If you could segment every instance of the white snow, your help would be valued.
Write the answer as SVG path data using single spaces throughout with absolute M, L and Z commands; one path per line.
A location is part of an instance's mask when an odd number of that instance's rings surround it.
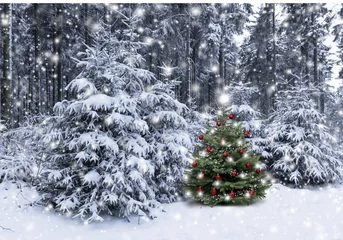
M 247 206 L 217 206 L 212 208 L 195 203 L 191 201 L 173 203 L 164 205 L 166 213 L 158 213 L 159 217 L 154 220 L 149 220 L 143 217 L 138 225 L 138 217 L 131 217 L 131 223 L 121 219 L 111 218 L 105 218 L 104 222 L 86 224 L 77 219 L 71 219 L 70 215 L 64 216 L 55 213 L 49 208 L 28 207 L 24 205 L 27 201 L 38 197 L 35 191 L 24 188 L 21 194 L 14 184 L 4 184 L 0 184 L 0 225 L 13 230 L 14 232 L 0 229 L 0 240 L 33 240 L 37 239 L 60 240 L 92 240 L 96 239 L 107 240 L 135 240 L 139 239 L 146 240 L 199 240 L 204 239 L 227 240 L 258 239 L 275 240 L 291 239 L 308 240 L 327 239 L 334 240 L 343 239 L 343 219 L 342 215 L 343 205 L 343 185 L 333 185 L 310 190 L 306 189 L 293 189 L 277 184 L 268 190 L 267 198 L 253 205 Z

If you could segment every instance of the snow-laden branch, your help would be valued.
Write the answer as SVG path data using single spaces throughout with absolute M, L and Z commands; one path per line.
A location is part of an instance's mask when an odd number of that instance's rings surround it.
M 0 227 L 2 230 L 6 230 L 9 231 L 14 232 L 12 229 L 8 228 L 6 228 L 0 225 Z
M 14 158 L 10 156 L 8 156 L 0 155 L 0 159 L 10 160 L 14 160 Z

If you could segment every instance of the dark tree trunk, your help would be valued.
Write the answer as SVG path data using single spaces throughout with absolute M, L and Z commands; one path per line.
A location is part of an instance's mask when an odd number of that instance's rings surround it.
M 62 59 L 62 29 L 63 19 L 62 4 L 56 4 L 56 39 L 54 39 L 55 48 L 56 52 L 55 53 L 57 57 L 56 67 L 55 71 L 56 71 L 57 91 L 57 101 L 62 101 L 63 97 L 63 88 Z
M 319 86 L 318 71 L 318 51 L 317 37 L 316 32 L 314 32 L 313 37 L 313 45 L 314 49 L 313 52 L 313 62 L 314 80 L 314 84 L 317 89 L 318 91 L 316 91 L 315 92 L 315 97 L 314 95 L 316 106 L 316 107 L 319 111 L 319 97 L 320 93 L 318 92 L 319 91 Z M 315 20 L 315 13 L 313 12 L 311 16 L 312 20 L 312 24 L 314 24 Z
M 276 109 L 276 99 L 277 89 L 276 70 L 276 41 L 275 37 L 276 33 L 275 20 L 275 4 L 273 4 L 272 21 L 272 28 L 273 46 L 273 54 L 272 73 L 273 77 L 272 75 L 274 89 L 272 93 L 272 101 L 271 106 L 273 111 L 277 110 Z
M 84 5 L 83 3 L 84 9 L 84 29 L 85 33 L 84 31 L 85 43 L 87 45 L 89 45 L 89 37 L 88 22 L 88 5 L 86 2 Z
M 34 6 L 34 18 L 33 27 L 34 45 L 34 49 L 35 63 L 34 67 L 33 88 L 33 92 L 31 92 L 31 102 L 33 109 L 30 110 L 35 114 L 38 114 L 39 112 L 40 103 L 39 99 L 40 83 L 39 78 L 40 80 L 39 73 L 39 64 L 40 66 L 39 59 L 39 29 L 39 4 L 35 3 Z
M 7 26 L 2 26 L 3 53 L 3 64 L 2 68 L 3 74 L 1 84 L 1 117 L 0 119 L 6 121 L 4 122 L 10 124 L 11 115 L 10 108 L 11 102 L 11 98 L 10 87 L 11 83 L 10 62 L 10 37 L 11 37 L 9 32 L 10 10 L 9 4 L 3 4 L 3 13 L 2 11 L 3 16 L 7 21 Z

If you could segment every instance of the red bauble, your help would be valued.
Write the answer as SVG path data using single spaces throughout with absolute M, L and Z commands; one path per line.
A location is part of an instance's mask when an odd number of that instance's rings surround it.
M 195 160 L 192 164 L 193 167 L 196 167 L 197 166 L 197 162 Z
M 217 182 L 219 179 L 220 181 L 220 177 L 221 178 L 219 174 L 217 174 L 216 177 Z
M 245 137 L 248 137 L 249 136 L 249 132 L 247 131 L 245 131 L 244 134 Z
M 233 171 L 232 174 L 232 176 L 235 176 L 233 177 L 237 176 L 237 172 L 235 171 Z
M 253 196 L 254 195 L 254 191 L 251 189 L 249 192 L 250 196 Z
M 234 192 L 232 190 L 229 195 L 231 197 L 229 198 L 234 198 L 235 196 Z
M 211 150 L 210 146 L 209 148 L 208 146 L 206 149 L 207 152 L 210 152 Z
M 243 154 L 244 152 L 243 148 L 242 150 L 241 148 L 239 151 L 240 154 Z
M 199 138 L 199 140 L 203 140 L 204 136 L 202 135 L 200 135 Z
M 221 122 L 219 121 L 216 122 L 217 126 L 221 126 Z
M 212 189 L 211 193 L 213 194 L 211 195 L 216 195 L 217 192 L 216 189 Z
M 233 113 L 232 115 L 231 113 L 229 116 L 230 119 L 233 119 L 234 117 Z
M 259 174 L 260 174 L 261 170 L 260 169 L 256 169 L 256 173 Z
M 246 163 L 246 167 L 249 168 L 251 167 L 251 165 L 248 161 L 248 163 Z
M 198 187 L 198 192 L 202 192 L 202 188 L 200 187 Z
M 226 152 L 224 152 L 223 155 L 223 157 L 226 157 L 224 158 L 228 157 L 228 153 Z

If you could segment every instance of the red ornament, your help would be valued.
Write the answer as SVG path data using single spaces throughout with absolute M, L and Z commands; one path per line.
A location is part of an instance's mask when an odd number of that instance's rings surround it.
M 234 117 L 233 113 L 232 115 L 231 113 L 229 116 L 230 119 L 233 119 Z
M 251 167 L 251 165 L 248 161 L 248 163 L 246 163 L 246 167 L 249 168 Z
M 223 157 L 226 157 L 224 158 L 228 157 L 228 153 L 226 152 L 224 152 L 223 155 Z
M 210 146 L 209 148 L 208 146 L 206 149 L 207 152 L 210 152 L 211 150 Z
M 259 174 L 260 174 L 261 170 L 260 169 L 256 169 L 256 173 Z
M 200 187 L 198 187 L 198 192 L 202 192 L 202 188 Z
M 249 192 L 250 196 L 253 196 L 254 195 L 254 191 L 251 189 Z
M 211 195 L 216 195 L 217 192 L 216 189 L 212 189 L 211 193 L 213 194 Z
M 218 173 L 216 176 L 216 180 L 219 181 L 221 177 L 220 176 Z
M 239 151 L 240 154 L 243 154 L 244 152 L 243 148 L 242 150 L 241 148 Z
M 235 171 L 234 172 L 233 170 L 232 175 L 234 178 L 237 174 L 237 172 Z
M 193 167 L 196 167 L 197 166 L 197 162 L 195 160 L 192 164 Z
M 216 123 L 218 127 L 221 126 L 221 122 L 219 121 L 216 122 Z
M 231 197 L 229 198 L 234 198 L 235 196 L 234 192 L 232 190 L 229 195 Z
M 204 136 L 202 135 L 200 135 L 199 138 L 199 140 L 203 140 Z
M 248 137 L 249 136 L 249 132 L 247 131 L 245 131 L 244 134 L 245 137 Z

